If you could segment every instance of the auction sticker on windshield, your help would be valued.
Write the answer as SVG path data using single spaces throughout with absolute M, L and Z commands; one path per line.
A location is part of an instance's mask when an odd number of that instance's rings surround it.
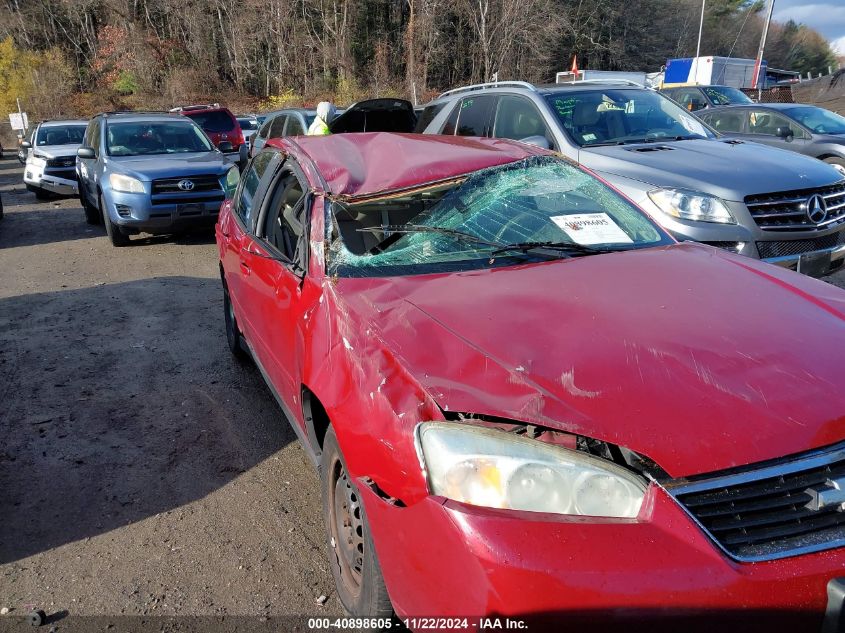
M 585 214 L 577 214 L 553 216 L 550 219 L 566 233 L 568 237 L 576 243 L 583 245 L 591 245 L 611 243 L 632 243 L 631 238 L 605 213 L 587 213 Z

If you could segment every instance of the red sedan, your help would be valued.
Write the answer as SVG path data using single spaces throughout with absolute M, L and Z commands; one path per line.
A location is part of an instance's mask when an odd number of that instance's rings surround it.
M 223 206 L 217 230 L 228 342 L 235 355 L 251 355 L 321 474 L 327 540 L 339 597 L 351 615 L 380 619 L 396 613 L 412 630 L 494 627 L 571 630 L 576 623 L 651 630 L 708 629 L 721 622 L 731 630 L 817 630 L 840 617 L 845 565 L 845 292 L 822 282 L 703 245 L 675 242 L 638 208 L 590 173 L 549 152 L 511 141 L 375 133 L 274 140 L 250 162 L 234 199 Z

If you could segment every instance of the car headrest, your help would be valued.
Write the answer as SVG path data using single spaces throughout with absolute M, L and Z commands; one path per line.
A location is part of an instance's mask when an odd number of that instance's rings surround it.
M 597 102 L 577 102 L 573 111 L 573 125 L 578 126 L 585 126 L 594 125 L 598 122 L 600 115 Z

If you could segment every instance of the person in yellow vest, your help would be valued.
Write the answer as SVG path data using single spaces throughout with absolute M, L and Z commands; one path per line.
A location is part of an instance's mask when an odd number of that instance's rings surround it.
M 336 112 L 335 106 L 330 102 L 323 101 L 319 103 L 316 109 L 316 117 L 309 127 L 307 135 L 329 135 L 330 131 L 328 125 L 334 117 Z

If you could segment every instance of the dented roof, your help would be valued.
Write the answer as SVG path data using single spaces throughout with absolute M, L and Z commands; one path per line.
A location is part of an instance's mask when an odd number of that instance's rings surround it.
M 548 151 L 511 140 L 433 135 L 401 134 L 378 132 L 316 136 L 290 137 L 272 140 L 267 144 L 286 150 L 294 146 L 298 157 L 307 156 L 321 176 L 327 193 L 338 197 L 357 198 L 417 187 L 446 180 L 482 169 L 509 163 Z

